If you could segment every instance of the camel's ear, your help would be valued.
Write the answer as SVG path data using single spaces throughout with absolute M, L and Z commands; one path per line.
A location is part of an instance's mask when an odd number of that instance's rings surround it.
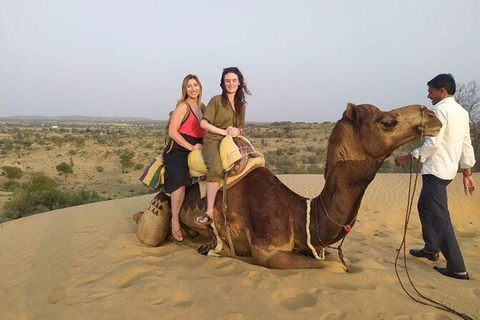
M 344 117 L 346 117 L 350 119 L 350 120 L 354 120 L 357 116 L 358 112 L 357 107 L 354 103 L 349 102 L 348 104 L 347 102 L 347 107 L 344 113 Z

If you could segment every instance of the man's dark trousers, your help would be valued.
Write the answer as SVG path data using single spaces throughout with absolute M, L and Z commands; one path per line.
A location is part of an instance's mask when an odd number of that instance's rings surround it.
M 441 252 L 447 261 L 447 269 L 454 272 L 463 272 L 467 270 L 457 241 L 455 235 L 448 208 L 447 192 L 446 187 L 453 180 L 444 180 L 430 174 L 422 176 L 423 185 L 418 204 L 418 210 L 422 226 L 422 235 L 425 242 L 425 250 L 431 252 Z

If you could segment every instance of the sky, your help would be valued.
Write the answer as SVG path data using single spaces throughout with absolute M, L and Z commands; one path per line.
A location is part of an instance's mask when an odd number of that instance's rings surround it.
M 203 86 L 203 101 L 206 105 L 211 97 L 221 93 L 220 80 L 222 69 L 231 66 L 239 67 L 252 94 L 248 98 L 246 121 L 297 121 L 312 122 L 335 121 L 341 118 L 347 102 L 373 104 L 384 110 L 417 103 L 429 106 L 426 82 L 439 73 L 452 73 L 459 84 L 480 80 L 480 0 L 404 0 L 400 1 L 380 0 L 301 0 L 249 0 L 237 1 L 211 0 L 139 0 L 133 1 L 111 0 L 0 0 L 0 117 L 19 115 L 63 116 L 67 115 L 144 117 L 154 119 L 166 119 L 180 97 L 182 80 L 189 73 L 197 74 Z

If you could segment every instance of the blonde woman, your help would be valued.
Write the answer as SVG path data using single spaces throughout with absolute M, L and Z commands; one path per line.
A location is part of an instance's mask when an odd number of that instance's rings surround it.
M 171 223 L 173 239 L 177 242 L 183 242 L 183 236 L 180 225 L 179 218 L 179 213 L 185 197 L 185 188 L 191 184 L 191 180 L 188 168 L 187 158 L 190 151 L 202 149 L 202 139 L 204 135 L 204 130 L 200 126 L 200 120 L 202 119 L 204 106 L 201 101 L 202 91 L 202 86 L 197 76 L 190 74 L 184 78 L 182 85 L 182 96 L 171 115 L 168 135 L 172 140 L 173 146 L 164 152 L 163 157 L 166 168 L 164 189 L 166 194 L 171 195 L 171 204 L 172 218 Z

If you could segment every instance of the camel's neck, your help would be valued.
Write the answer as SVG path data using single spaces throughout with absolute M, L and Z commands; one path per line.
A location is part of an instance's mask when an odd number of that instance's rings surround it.
M 326 179 L 325 186 L 320 195 L 312 200 L 312 228 L 316 228 L 315 233 L 318 242 L 313 245 L 331 244 L 337 241 L 348 233 L 341 225 L 353 225 L 359 209 L 362 198 L 366 189 L 375 176 L 381 164 L 372 159 L 367 159 L 358 161 L 340 161 L 334 164 L 332 168 L 328 168 Z

